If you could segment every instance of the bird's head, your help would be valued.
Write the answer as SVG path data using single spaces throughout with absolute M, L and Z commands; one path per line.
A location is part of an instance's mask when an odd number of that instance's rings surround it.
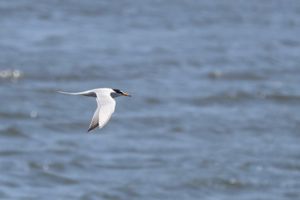
M 114 98 L 120 96 L 126 96 L 131 97 L 131 95 L 129 95 L 129 94 L 118 89 L 112 89 L 111 96 Z

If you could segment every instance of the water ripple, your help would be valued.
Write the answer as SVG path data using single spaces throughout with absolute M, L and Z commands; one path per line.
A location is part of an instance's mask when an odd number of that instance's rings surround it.
M 9 137 L 13 137 L 28 138 L 29 136 L 25 134 L 22 130 L 22 129 L 15 127 L 10 127 L 0 130 L 0 135 L 2 136 Z

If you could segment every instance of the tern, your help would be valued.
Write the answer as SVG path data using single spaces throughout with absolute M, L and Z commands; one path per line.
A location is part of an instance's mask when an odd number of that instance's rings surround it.
M 93 116 L 92 120 L 88 129 L 88 133 L 89 132 L 97 127 L 101 128 L 100 129 L 104 127 L 110 119 L 115 109 L 116 103 L 115 99 L 114 98 L 121 96 L 126 96 L 130 97 L 131 95 L 118 89 L 106 88 L 96 88 L 98 89 L 94 89 L 81 92 L 70 92 L 58 91 L 59 93 L 71 95 L 81 95 L 91 97 L 95 97 L 96 99 L 97 104 L 97 108 Z

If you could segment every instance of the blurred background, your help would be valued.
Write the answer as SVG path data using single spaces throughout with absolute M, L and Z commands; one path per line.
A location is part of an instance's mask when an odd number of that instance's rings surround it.
M 0 160 L 0 198 L 37 200 L 68 199 L 91 200 L 95 199 L 120 200 L 124 199 L 221 200 L 300 200 L 300 91 L 299 86 L 300 76 L 300 0 L 230 0 L 224 1 L 212 0 L 147 0 L 143 1 L 127 0 L 62 0 L 41 1 L 37 0 L 0 0 Z M 77 96 L 67 96 L 56 93 L 57 90 L 80 91 L 99 87 L 119 88 L 132 94 L 133 98 L 118 98 L 117 107 L 112 119 L 104 129 L 97 129 L 90 134 L 86 132 L 96 106 L 95 99 Z

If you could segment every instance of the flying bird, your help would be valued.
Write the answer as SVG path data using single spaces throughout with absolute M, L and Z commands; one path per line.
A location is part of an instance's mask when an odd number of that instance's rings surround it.
M 91 97 L 95 97 L 96 99 L 97 104 L 97 108 L 94 114 L 88 130 L 88 132 L 96 128 L 96 127 L 103 128 L 107 123 L 111 117 L 115 109 L 116 103 L 115 98 L 119 96 L 128 96 L 130 97 L 131 95 L 118 89 L 106 88 L 96 88 L 98 89 L 87 90 L 87 91 L 71 93 L 71 92 L 58 91 L 59 93 L 71 95 L 81 95 Z

